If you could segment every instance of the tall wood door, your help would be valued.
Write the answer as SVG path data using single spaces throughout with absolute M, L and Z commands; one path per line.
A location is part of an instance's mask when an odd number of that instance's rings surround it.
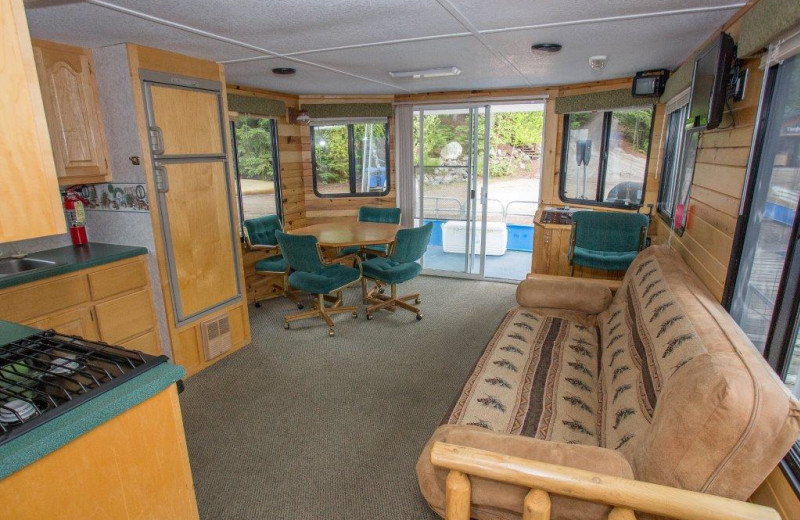
M 95 78 L 91 66 L 91 56 L 89 50 L 37 40 L 34 44 L 34 52 L 44 100 L 46 114 L 52 140 L 56 167 L 60 183 L 65 184 L 92 182 L 102 182 L 110 179 L 107 148 L 99 106 L 99 102 Z
M 22 0 L 0 1 L 0 201 L 0 243 L 56 234 L 65 232 L 65 221 L 57 181 L 51 146 L 24 8 Z
M 145 81 L 145 98 L 148 105 L 148 123 L 163 233 L 167 252 L 172 297 L 177 323 L 181 324 L 227 304 L 241 296 L 238 262 L 238 238 L 235 234 L 231 188 L 225 145 L 220 95 L 219 91 Z

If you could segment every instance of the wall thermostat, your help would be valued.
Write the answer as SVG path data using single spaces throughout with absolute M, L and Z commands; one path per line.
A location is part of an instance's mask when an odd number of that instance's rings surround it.
M 656 70 L 641 71 L 636 73 L 632 86 L 632 96 L 637 97 L 659 97 L 663 94 L 669 73 L 668 69 L 654 69 Z

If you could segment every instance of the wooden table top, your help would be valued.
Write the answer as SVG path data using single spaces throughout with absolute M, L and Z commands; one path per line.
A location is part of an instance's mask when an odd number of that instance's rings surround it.
M 397 231 L 401 229 L 401 225 L 381 223 L 350 221 L 341 221 L 316 224 L 287 231 L 287 233 L 301 235 L 312 235 L 317 238 L 321 246 L 332 247 L 363 246 L 385 244 L 393 242 Z

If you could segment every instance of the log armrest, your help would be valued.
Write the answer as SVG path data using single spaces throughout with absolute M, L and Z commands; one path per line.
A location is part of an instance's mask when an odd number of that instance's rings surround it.
M 519 284 L 516 293 L 517 302 L 523 307 L 538 308 L 548 308 L 577 311 L 589 314 L 598 314 L 607 308 L 612 299 L 612 291 L 607 281 L 544 275 L 533 275 Z
M 780 515 L 772 508 L 717 496 L 660 485 L 502 454 L 484 450 L 435 441 L 430 452 L 430 460 L 434 466 L 448 469 L 445 520 L 468 520 L 471 507 L 471 478 L 486 479 L 515 485 L 530 490 L 525 497 L 522 509 L 524 519 L 531 518 L 549 520 L 551 509 L 550 494 L 603 504 L 613 508 L 607 518 L 613 520 L 635 520 L 635 511 L 683 520 L 780 520 Z

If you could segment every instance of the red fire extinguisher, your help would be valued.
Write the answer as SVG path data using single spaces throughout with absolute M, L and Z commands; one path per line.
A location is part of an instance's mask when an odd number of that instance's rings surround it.
M 64 199 L 64 207 L 66 211 L 68 225 L 73 245 L 85 245 L 88 241 L 85 225 L 85 211 L 84 204 L 90 202 L 78 193 L 79 186 L 72 186 L 66 189 Z

